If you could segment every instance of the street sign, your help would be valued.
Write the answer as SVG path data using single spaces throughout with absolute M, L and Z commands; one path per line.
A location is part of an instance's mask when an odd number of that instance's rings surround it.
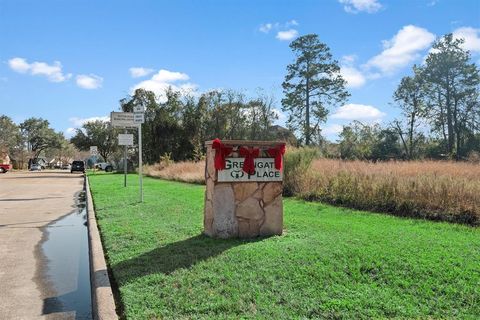
M 141 106 L 134 106 L 134 113 L 144 113 L 145 111 L 145 109 L 143 105 L 139 105 Z
M 92 155 L 96 155 L 98 154 L 98 150 L 97 146 L 90 146 L 90 154 Z
M 134 113 L 134 123 L 137 124 L 143 124 L 145 121 L 144 113 Z
M 120 112 L 111 112 L 111 125 L 114 127 L 120 127 L 124 128 L 131 127 L 137 127 L 136 123 L 134 121 L 134 113 Z
M 119 134 L 118 137 L 118 144 L 120 145 L 129 146 L 133 145 L 133 134 Z

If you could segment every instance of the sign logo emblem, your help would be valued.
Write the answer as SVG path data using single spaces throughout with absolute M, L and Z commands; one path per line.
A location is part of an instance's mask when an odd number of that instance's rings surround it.
M 230 174 L 232 178 L 238 179 L 243 177 L 245 173 L 244 172 L 243 170 L 232 170 Z

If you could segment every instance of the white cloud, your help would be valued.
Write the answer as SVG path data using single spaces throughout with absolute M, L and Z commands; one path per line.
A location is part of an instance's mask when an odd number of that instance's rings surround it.
M 167 70 L 161 69 L 159 72 L 152 77 L 152 80 L 159 82 L 173 82 L 180 81 L 189 80 L 189 76 L 187 74 L 178 72 L 172 72 Z
M 196 84 L 188 82 L 184 82 L 190 79 L 188 75 L 184 73 L 178 72 L 174 72 L 162 69 L 153 75 L 151 79 L 142 81 L 131 88 L 131 94 L 137 89 L 142 88 L 146 90 L 154 92 L 159 100 L 159 101 L 164 102 L 165 100 L 165 92 L 169 87 L 176 91 L 180 91 L 189 93 L 194 94 L 198 86 Z
M 480 29 L 476 29 L 471 27 L 462 27 L 457 29 L 453 32 L 454 39 L 455 38 L 462 39 L 466 40 L 465 41 L 463 45 L 463 48 L 470 51 L 472 53 L 480 53 Z
M 98 121 L 98 120 L 104 122 L 110 121 L 110 116 L 96 116 L 92 117 L 86 118 L 73 117 L 69 118 L 70 123 L 72 123 L 72 126 L 76 127 L 80 127 L 84 124 L 89 122 Z
M 93 74 L 88 74 L 90 75 L 78 75 L 76 78 L 76 84 L 80 87 L 84 89 L 96 89 L 101 87 L 103 82 L 103 78 Z
M 76 128 L 70 127 L 71 128 L 67 128 L 64 132 L 64 136 L 67 138 L 69 138 L 73 137 L 76 131 Z
M 376 0 L 339 0 L 339 4 L 340 3 L 344 5 L 344 10 L 349 13 L 356 13 L 361 12 L 374 13 L 378 11 L 382 8 L 382 5 Z
M 298 36 L 298 31 L 292 27 L 298 26 L 300 24 L 294 18 L 284 23 L 274 22 L 270 22 L 261 24 L 258 30 L 263 33 L 267 34 L 274 30 L 277 32 L 275 37 L 279 40 L 284 41 L 292 40 Z
M 322 129 L 322 134 L 327 135 L 336 135 L 343 131 L 343 126 L 339 124 L 331 124 L 326 127 Z
M 13 58 L 8 61 L 9 67 L 14 71 L 20 73 L 25 73 L 30 69 L 30 65 L 26 60 L 22 58 L 16 57 L 17 58 Z
M 86 118 L 73 117 L 69 118 L 69 122 L 71 123 L 72 127 L 67 128 L 64 132 L 64 133 L 67 138 L 71 138 L 75 133 L 77 128 L 80 128 L 86 123 L 99 120 L 99 121 L 106 122 L 110 121 L 110 117 L 108 116 L 96 116 L 92 117 Z
M 153 69 L 141 67 L 133 67 L 128 69 L 132 77 L 135 78 L 146 76 L 154 72 L 155 70 Z
M 287 28 L 291 26 L 297 26 L 300 24 L 294 19 L 291 20 L 286 22 L 285 27 Z
M 341 70 L 340 72 L 343 78 L 347 81 L 347 85 L 346 86 L 350 88 L 357 88 L 361 87 L 365 84 L 366 80 L 365 76 L 356 68 L 352 66 L 341 66 Z
M 384 117 L 386 114 L 382 112 L 378 109 L 374 107 L 369 105 L 355 104 L 346 104 L 335 111 L 331 118 L 333 119 L 350 120 L 364 120 L 377 121 Z
M 268 23 L 260 25 L 259 30 L 261 32 L 265 33 L 269 33 L 273 27 L 273 24 L 271 23 Z
M 69 74 L 64 74 L 62 71 L 62 65 L 59 61 L 55 61 L 50 65 L 44 62 L 38 62 L 28 63 L 26 59 L 17 57 L 16 57 L 9 60 L 8 63 L 9 67 L 14 71 L 20 73 L 29 73 L 32 75 L 39 75 L 47 77 L 48 80 L 52 82 L 62 82 L 67 80 L 73 75 Z
M 392 39 L 383 41 L 384 50 L 378 55 L 372 58 L 367 62 L 366 67 L 379 69 L 383 74 L 390 74 L 409 64 L 420 56 L 419 52 L 428 48 L 435 39 L 435 35 L 425 29 L 411 25 L 407 25 L 402 28 Z
M 298 31 L 294 29 L 288 29 L 290 30 L 283 31 L 279 31 L 276 36 L 277 39 L 283 41 L 288 41 L 293 39 L 297 37 L 298 35 Z
M 342 76 L 347 82 L 347 87 L 352 88 L 356 88 L 360 87 L 364 85 L 366 81 L 366 79 L 362 72 L 355 67 L 354 64 L 356 57 L 355 55 L 348 55 L 342 57 L 341 68 L 340 72 Z

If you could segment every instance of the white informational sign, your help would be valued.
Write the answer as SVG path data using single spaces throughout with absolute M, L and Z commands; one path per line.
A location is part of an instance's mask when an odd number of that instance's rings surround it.
M 145 122 L 144 113 L 134 113 L 134 123 L 137 124 L 143 124 Z
M 111 112 L 111 125 L 114 127 L 120 127 L 124 128 L 133 127 L 137 127 L 137 126 L 134 121 L 134 113 L 120 112 Z
M 121 145 L 128 146 L 132 146 L 133 144 L 133 134 L 119 134 L 118 137 L 118 144 Z
M 90 154 L 93 155 L 97 155 L 98 153 L 98 147 L 96 146 L 90 146 Z
M 142 105 L 138 106 L 134 106 L 134 113 L 144 113 L 145 111 L 144 106 Z
M 218 171 L 218 182 L 262 182 L 283 181 L 283 170 L 279 170 L 275 169 L 274 158 L 258 158 L 254 159 L 255 165 L 255 172 L 253 175 L 249 175 L 242 170 L 244 158 L 226 158 L 226 169 Z

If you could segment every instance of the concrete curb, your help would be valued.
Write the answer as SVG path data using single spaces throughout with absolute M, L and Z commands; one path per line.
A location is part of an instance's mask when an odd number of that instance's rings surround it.
M 98 320 L 109 320 L 118 319 L 114 298 L 108 275 L 107 268 L 100 236 L 97 225 L 89 183 L 88 177 L 85 177 L 85 186 L 87 197 L 88 227 L 90 262 L 90 274 L 92 299 L 93 319 Z

